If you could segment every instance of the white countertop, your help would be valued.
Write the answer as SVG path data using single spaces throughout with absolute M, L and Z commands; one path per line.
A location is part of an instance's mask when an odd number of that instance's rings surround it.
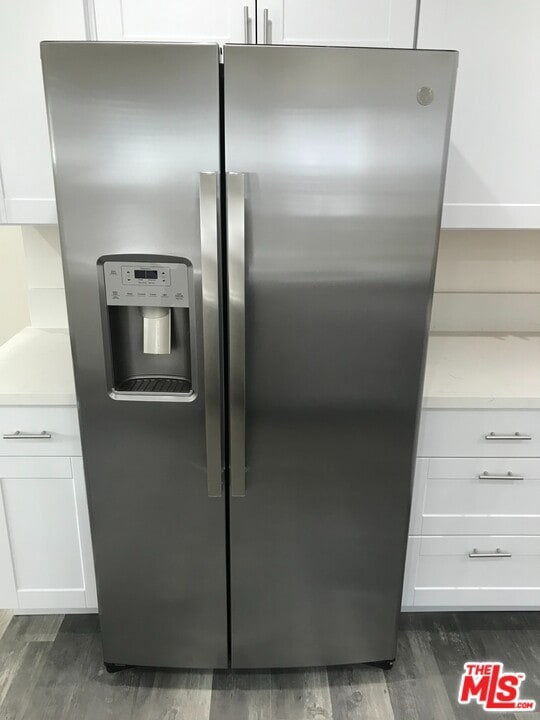
M 429 339 L 423 402 L 423 408 L 540 408 L 540 335 L 476 335 L 434 334 Z M 27 327 L 0 347 L 0 405 L 76 405 L 76 400 L 68 331 L 63 329 L 43 329 Z
M 540 408 L 540 334 L 473 335 L 435 334 L 429 338 L 423 401 L 423 408 Z
M 0 347 L 0 405 L 76 405 L 76 399 L 69 336 L 66 329 L 45 329 L 26 327 Z

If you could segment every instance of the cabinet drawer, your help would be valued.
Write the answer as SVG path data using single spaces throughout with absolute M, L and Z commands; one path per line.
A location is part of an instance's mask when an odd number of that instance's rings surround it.
M 49 456 L 41 457 L 37 456 L 33 457 L 10 457 L 4 456 L 0 458 L 0 479 L 7 478 L 70 478 L 73 476 L 70 458 Z
M 534 458 L 437 458 L 429 460 L 422 505 L 421 534 L 492 534 L 540 534 L 540 459 Z
M 15 456 L 76 456 L 81 454 L 77 412 L 74 407 L 7 406 L 0 408 L 0 455 Z M 43 437 L 31 438 L 24 435 L 39 435 L 44 432 Z M 15 437 L 4 437 L 10 435 Z
M 505 410 L 426 410 L 422 412 L 417 455 L 425 457 L 540 457 L 540 415 L 537 411 Z
M 430 536 L 420 538 L 414 585 L 414 605 L 419 606 L 527 606 L 540 604 L 540 537 L 485 536 L 440 537 Z M 495 557 L 482 557 L 483 553 Z M 479 555 L 470 558 L 471 553 Z M 497 548 L 501 552 L 497 557 Z

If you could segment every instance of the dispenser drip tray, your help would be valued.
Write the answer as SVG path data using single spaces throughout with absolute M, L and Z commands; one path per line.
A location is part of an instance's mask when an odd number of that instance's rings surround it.
M 179 394 L 177 393 L 187 394 L 191 392 L 191 385 L 190 381 L 184 378 L 180 378 L 163 376 L 140 376 L 138 377 L 132 377 L 125 380 L 117 387 L 117 391 L 124 392 L 149 393 L 172 394 Z

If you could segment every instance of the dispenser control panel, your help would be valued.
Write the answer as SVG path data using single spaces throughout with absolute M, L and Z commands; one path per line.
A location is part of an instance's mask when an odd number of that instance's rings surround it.
M 107 304 L 111 306 L 180 307 L 189 307 L 188 278 L 188 266 L 183 263 L 140 263 L 120 261 L 106 261 L 103 265 Z

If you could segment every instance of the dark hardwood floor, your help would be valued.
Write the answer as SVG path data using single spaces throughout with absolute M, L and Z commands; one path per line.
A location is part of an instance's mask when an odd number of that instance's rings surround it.
M 402 615 L 397 660 L 392 670 L 386 672 L 369 666 L 359 666 L 282 671 L 234 672 L 209 672 L 137 669 L 110 675 L 103 668 L 96 615 L 11 617 L 0 610 L 0 720 L 10 720 L 210 720 L 454 720 L 483 718 L 489 720 L 540 719 L 540 713 L 486 713 L 478 705 L 460 706 L 457 702 L 457 692 L 464 661 L 501 660 L 509 670 L 527 672 L 521 696 L 535 699 L 540 707 L 540 613 L 436 613 Z

